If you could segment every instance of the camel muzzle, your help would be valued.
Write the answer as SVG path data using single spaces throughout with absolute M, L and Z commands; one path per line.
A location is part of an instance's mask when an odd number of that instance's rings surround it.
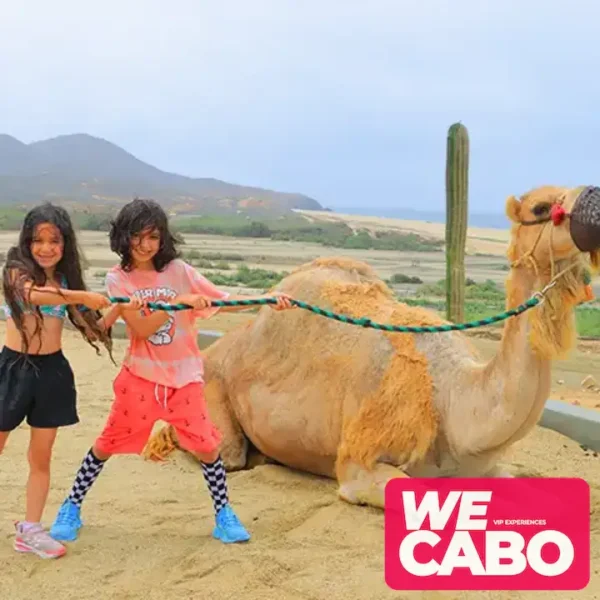
M 575 201 L 572 209 L 570 213 L 570 233 L 574 243 L 581 252 L 589 252 L 600 249 L 600 187 L 590 186 L 586 186 L 581 192 Z

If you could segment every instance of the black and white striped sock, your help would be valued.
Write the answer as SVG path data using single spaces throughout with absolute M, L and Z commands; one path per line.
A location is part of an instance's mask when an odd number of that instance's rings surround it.
M 225 469 L 220 455 L 213 463 L 206 463 L 202 462 L 202 470 L 212 498 L 214 507 L 216 514 L 224 506 L 228 503 L 228 494 Z
M 80 506 L 85 496 L 102 470 L 106 461 L 102 461 L 96 457 L 90 449 L 84 458 L 76 475 L 74 483 L 68 498 L 75 505 Z

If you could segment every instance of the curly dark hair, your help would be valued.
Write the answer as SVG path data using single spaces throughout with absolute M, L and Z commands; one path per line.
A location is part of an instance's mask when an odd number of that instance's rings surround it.
M 36 318 L 36 327 L 34 333 L 41 340 L 43 318 L 39 306 L 30 304 L 31 288 L 26 295 L 24 286 L 29 282 L 41 287 L 49 285 L 45 271 L 35 260 L 31 252 L 31 246 L 37 227 L 42 224 L 51 224 L 57 227 L 62 236 L 64 245 L 62 259 L 56 264 L 55 277 L 60 280 L 61 276 L 66 279 L 67 289 L 88 291 L 83 278 L 82 260 L 75 233 L 69 214 L 64 208 L 47 203 L 32 208 L 25 216 L 16 247 L 12 247 L 8 250 L 2 276 L 3 293 L 5 301 L 11 310 L 13 320 L 21 335 L 23 351 L 24 355 L 30 342 L 23 328 L 23 319 L 25 312 L 34 314 Z M 98 355 L 99 349 L 94 342 L 99 339 L 108 351 L 113 363 L 111 329 L 105 331 L 98 326 L 97 321 L 102 315 L 99 311 L 80 311 L 76 305 L 67 305 L 67 311 L 70 321 L 80 332 L 86 341 L 96 349 Z M 57 294 L 62 294 L 57 288 Z
M 173 260 L 180 257 L 180 253 L 176 246 L 184 242 L 170 231 L 167 214 L 155 200 L 136 198 L 121 208 L 115 219 L 111 223 L 109 237 L 111 250 L 121 258 L 121 267 L 126 271 L 130 271 L 132 267 L 131 247 L 131 238 L 146 230 L 158 230 L 160 234 L 160 245 L 159 250 L 153 258 L 153 266 L 157 271 L 161 271 Z

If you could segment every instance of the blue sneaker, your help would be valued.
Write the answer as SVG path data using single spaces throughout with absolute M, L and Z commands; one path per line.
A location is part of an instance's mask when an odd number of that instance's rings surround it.
M 80 529 L 82 525 L 80 514 L 80 508 L 66 499 L 61 506 L 56 518 L 52 526 L 49 531 L 50 536 L 55 540 L 72 541 L 76 540 Z
M 227 504 L 219 510 L 216 516 L 216 525 L 213 531 L 213 537 L 220 540 L 225 543 L 229 543 L 244 542 L 250 540 L 250 535 L 241 523 L 229 505 Z

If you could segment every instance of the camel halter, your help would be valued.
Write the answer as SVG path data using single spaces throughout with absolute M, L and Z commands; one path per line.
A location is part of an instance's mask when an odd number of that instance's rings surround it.
M 538 277 L 540 272 L 539 266 L 533 255 L 536 248 L 544 232 L 548 226 L 551 226 L 548 246 L 550 258 L 551 276 L 550 282 L 546 285 L 542 291 L 535 293 L 540 295 L 542 301 L 545 297 L 545 292 L 556 284 L 558 279 L 570 270 L 578 266 L 576 262 L 555 274 L 555 262 L 552 247 L 552 243 L 554 228 L 562 224 L 564 220 L 571 216 L 564 209 L 560 202 L 556 202 L 551 207 L 549 216 L 531 220 L 523 220 L 519 222 L 519 226 L 531 226 L 543 224 L 533 245 L 528 251 L 516 260 L 511 263 L 511 268 L 515 268 L 526 261 L 530 263 Z

